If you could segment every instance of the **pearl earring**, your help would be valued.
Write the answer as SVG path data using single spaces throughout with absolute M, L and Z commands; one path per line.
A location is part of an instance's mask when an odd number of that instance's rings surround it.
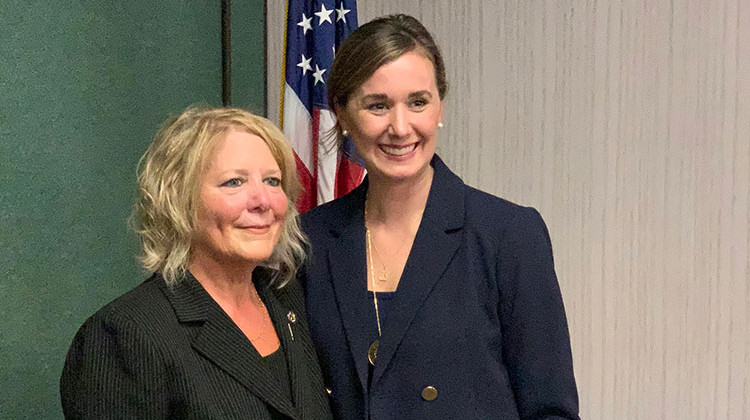
M 348 130 L 344 129 L 341 133 L 343 137 L 348 137 L 349 135 L 349 134 Z
M 442 122 L 438 122 L 437 127 L 439 128 L 443 128 L 444 126 Z

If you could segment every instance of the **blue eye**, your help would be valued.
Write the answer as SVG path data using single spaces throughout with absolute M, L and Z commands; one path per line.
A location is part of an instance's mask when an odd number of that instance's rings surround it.
M 238 187 L 244 184 L 244 180 L 241 178 L 233 178 L 228 180 L 221 184 L 221 186 L 232 187 Z
M 381 112 L 387 109 L 387 108 L 386 104 L 382 103 L 377 103 L 369 105 L 368 104 L 367 108 L 369 111 L 376 112 Z
M 273 187 L 277 187 L 281 185 L 281 179 L 277 177 L 269 177 L 264 179 L 264 182 L 268 185 Z

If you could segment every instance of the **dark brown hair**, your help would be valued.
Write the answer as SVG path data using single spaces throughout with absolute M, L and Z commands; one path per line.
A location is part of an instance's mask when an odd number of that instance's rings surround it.
M 440 99 L 444 99 L 447 90 L 447 86 L 444 63 L 439 49 L 429 31 L 415 18 L 404 14 L 398 14 L 378 18 L 363 25 L 352 33 L 337 50 L 327 84 L 329 106 L 333 111 L 337 107 L 345 107 L 353 93 L 382 66 L 398 58 L 408 52 L 415 51 L 431 61 L 434 67 L 436 84 Z

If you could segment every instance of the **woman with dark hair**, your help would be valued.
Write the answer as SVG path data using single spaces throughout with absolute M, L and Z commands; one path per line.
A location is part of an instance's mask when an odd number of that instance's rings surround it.
M 282 133 L 270 121 L 236 108 L 211 109 L 190 109 L 164 126 L 142 158 L 139 176 L 140 195 L 132 218 L 142 246 L 142 265 L 155 273 L 143 283 L 104 307 L 85 322 L 70 347 L 60 383 L 63 410 L 66 418 L 307 419 L 331 418 L 322 379 L 303 313 L 302 292 L 294 276 L 304 256 L 305 239 L 298 226 L 295 202 L 300 190 L 293 153 Z
M 312 336 L 317 348 L 334 416 L 341 419 L 507 419 L 578 418 L 578 400 L 565 313 L 553 265 L 551 243 L 540 213 L 466 186 L 435 154 L 438 131 L 442 127 L 443 103 L 447 88 L 443 59 L 432 37 L 420 22 L 410 16 L 398 15 L 377 19 L 360 27 L 338 49 L 327 84 L 330 106 L 337 116 L 338 141 L 350 135 L 369 172 L 363 184 L 348 195 L 312 210 L 302 217 L 302 227 L 312 243 L 312 257 L 301 275 Z

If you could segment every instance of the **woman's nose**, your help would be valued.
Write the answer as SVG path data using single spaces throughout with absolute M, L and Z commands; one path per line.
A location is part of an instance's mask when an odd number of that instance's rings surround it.
M 411 126 L 409 119 L 409 111 L 402 106 L 395 106 L 392 110 L 391 114 L 391 118 L 389 130 L 390 134 L 395 137 L 405 137 L 409 134 Z
M 247 208 L 252 211 L 255 210 L 264 211 L 270 208 L 270 196 L 266 184 L 261 181 L 251 183 L 248 187 Z

